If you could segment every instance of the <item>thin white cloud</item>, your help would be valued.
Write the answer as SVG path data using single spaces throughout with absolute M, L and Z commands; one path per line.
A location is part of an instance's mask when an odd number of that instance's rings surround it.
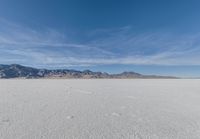
M 144 65 L 200 65 L 200 44 L 199 37 L 200 39 L 200 34 L 190 34 L 177 36 L 177 34 L 162 32 L 135 33 L 130 26 L 123 27 L 118 29 L 101 29 L 88 33 L 89 41 L 83 44 L 79 43 L 72 43 L 64 34 L 52 29 L 42 30 L 34 30 L 30 28 L 14 24 L 5 20 L 0 20 L 0 63 L 5 64 L 17 63 L 27 65 L 55 67 L 86 66 L 111 64 Z

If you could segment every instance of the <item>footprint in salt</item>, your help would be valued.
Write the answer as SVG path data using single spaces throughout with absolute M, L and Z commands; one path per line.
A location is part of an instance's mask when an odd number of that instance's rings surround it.
M 73 116 L 67 116 L 67 119 L 73 119 L 75 117 Z
M 113 111 L 112 116 L 114 116 L 118 117 L 122 115 L 123 114 L 119 113 L 114 112 Z
M 11 121 L 8 119 L 3 119 L 2 121 L 3 123 L 7 123 Z
M 6 125 L 10 125 L 11 123 L 10 124 L 10 119 L 6 118 L 8 119 L 2 119 L 0 124 Z

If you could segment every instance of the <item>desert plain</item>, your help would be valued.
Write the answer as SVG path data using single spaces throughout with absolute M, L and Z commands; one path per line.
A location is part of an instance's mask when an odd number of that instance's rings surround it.
M 200 139 L 200 80 L 196 79 L 11 79 L 7 80 L 3 79 L 0 82 L 0 139 Z

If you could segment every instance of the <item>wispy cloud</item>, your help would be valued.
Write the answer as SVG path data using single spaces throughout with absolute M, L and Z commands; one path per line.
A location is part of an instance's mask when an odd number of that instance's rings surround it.
M 0 63 L 6 64 L 17 63 L 26 65 L 46 67 L 53 67 L 86 66 L 110 64 L 151 65 L 200 65 L 200 44 L 199 37 L 200 39 L 200 34 L 193 34 L 181 35 L 163 31 L 157 32 L 136 33 L 130 26 L 128 26 L 116 29 L 98 29 L 87 33 L 88 41 L 85 43 L 72 43 L 67 37 L 67 35 L 58 31 L 51 29 L 36 30 L 10 22 L 6 20 L 0 19 Z

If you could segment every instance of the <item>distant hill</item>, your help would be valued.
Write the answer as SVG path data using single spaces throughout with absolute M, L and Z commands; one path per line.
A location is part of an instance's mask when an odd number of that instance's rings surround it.
M 38 69 L 30 67 L 28 67 L 16 64 L 11 64 L 13 65 L 0 65 L 0 78 L 8 78 L 6 79 L 13 78 L 55 78 L 82 78 L 86 79 L 95 78 L 110 78 L 125 79 L 144 78 L 175 78 L 177 77 L 166 76 L 148 75 L 144 75 L 134 72 L 125 72 L 118 74 L 110 74 L 103 72 L 95 72 L 88 70 L 81 71 L 65 69 L 58 69 L 54 70 L 44 69 Z

